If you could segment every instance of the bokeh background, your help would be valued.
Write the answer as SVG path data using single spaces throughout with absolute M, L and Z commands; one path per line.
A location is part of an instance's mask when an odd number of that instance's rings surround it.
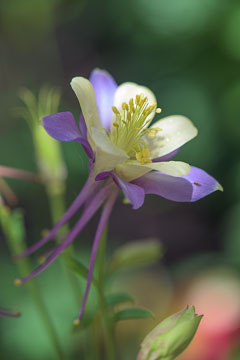
M 14 110 L 22 104 L 18 96 L 21 87 L 28 87 L 36 94 L 44 84 L 60 87 L 62 94 L 60 110 L 79 114 L 78 104 L 69 84 L 73 76 L 80 75 L 88 77 L 92 69 L 96 67 L 107 69 L 115 78 L 117 82 L 132 81 L 145 85 L 153 90 L 163 111 L 161 115 L 182 114 L 190 118 L 200 131 L 198 137 L 184 146 L 176 158 L 202 168 L 218 179 L 225 189 L 193 204 L 180 204 L 150 196 L 146 200 L 143 208 L 136 211 L 118 201 L 112 216 L 109 234 L 109 252 L 129 241 L 152 237 L 159 238 L 164 247 L 164 258 L 156 266 L 129 274 L 123 274 L 116 283 L 116 287 L 128 289 L 134 294 L 138 304 L 150 308 L 156 315 L 156 320 L 138 320 L 119 325 L 117 331 L 119 354 L 124 359 L 134 359 L 142 339 L 158 320 L 188 304 L 196 304 L 196 312 L 205 314 L 198 334 L 186 353 L 182 355 L 181 360 L 208 360 L 239 359 L 240 293 L 240 140 L 240 3 L 234 0 L 111 0 L 29 0 L 14 1 L 0 0 L 0 164 L 37 172 L 31 133 L 28 124 Z M 13 281 L 17 274 L 2 234 L 0 246 L 1 250 L 0 273 L 1 287 L 0 298 L 2 306 L 19 308 L 23 313 L 22 318 L 16 320 L 8 319 L 0 320 L 0 359 L 52 359 L 51 348 L 43 332 L 33 304 L 23 288 L 14 288 Z M 71 331 L 71 320 L 76 309 L 56 264 L 40 276 L 39 280 L 45 300 L 53 317 L 66 351 L 77 351 L 80 346 Z M 10 179 L 9 184 L 19 198 L 18 206 L 24 210 L 28 244 L 37 241 L 42 230 L 51 226 L 50 209 L 43 186 Z M 68 174 L 65 198 L 67 206 L 73 200 L 87 177 L 87 158 L 78 144 L 65 143 L 61 147 Z M 74 244 L 80 255 L 88 258 L 95 221 Z

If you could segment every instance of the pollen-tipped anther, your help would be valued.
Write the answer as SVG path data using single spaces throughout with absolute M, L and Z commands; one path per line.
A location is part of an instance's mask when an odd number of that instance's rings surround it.
M 135 104 L 138 105 L 140 101 L 140 95 L 136 95 L 135 100 Z
M 41 236 L 44 237 L 48 235 L 49 233 L 49 229 L 43 229 L 41 232 Z
M 20 279 L 15 279 L 14 282 L 15 285 L 18 286 L 22 285 L 22 280 Z
M 118 109 L 114 106 L 112 106 L 112 111 L 115 113 L 113 114 L 120 115 L 120 113 Z
M 125 102 L 122 103 L 122 108 L 123 110 L 127 110 L 128 112 L 129 107 L 127 103 Z
M 143 148 L 141 151 L 137 152 L 136 153 L 136 157 L 137 161 L 139 161 L 143 166 L 146 163 L 150 163 L 153 161 L 150 158 L 151 155 L 149 150 L 147 148 Z
M 73 323 L 76 327 L 77 326 L 80 324 L 80 320 L 78 319 L 77 319 L 73 321 Z
M 43 255 L 40 255 L 38 258 L 38 262 L 40 265 L 44 263 L 45 263 L 45 262 L 47 259 L 47 257 Z

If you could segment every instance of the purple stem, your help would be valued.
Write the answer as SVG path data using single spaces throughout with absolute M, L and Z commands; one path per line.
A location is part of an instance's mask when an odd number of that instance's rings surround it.
M 112 209 L 116 200 L 119 191 L 118 189 L 112 193 L 105 206 L 101 215 L 101 216 L 97 229 L 94 240 L 90 258 L 87 278 L 87 282 L 80 311 L 79 316 L 76 322 L 76 323 L 80 322 L 84 313 L 85 308 L 88 295 L 92 278 L 93 271 L 96 257 L 100 242 L 102 234 L 104 230 L 109 218 L 111 214 Z
M 0 176 L 10 178 L 21 179 L 29 181 L 38 182 L 39 182 L 39 177 L 36 175 L 30 172 L 22 170 L 12 168 L 4 166 L 0 166 Z
M 61 227 L 70 219 L 87 199 L 92 192 L 96 188 L 96 184 L 91 182 L 93 181 L 92 180 L 90 176 L 79 194 L 73 202 L 67 211 L 64 215 L 60 220 L 52 229 L 47 235 L 20 254 L 16 255 L 13 259 L 19 259 L 25 256 L 27 256 L 31 254 L 37 250 L 50 240 Z
M 105 200 L 107 196 L 111 193 L 113 185 L 108 183 L 99 191 L 94 199 L 90 202 L 88 207 L 84 211 L 81 217 L 70 232 L 65 240 L 59 245 L 55 249 L 45 262 L 36 269 L 29 275 L 23 278 L 16 280 L 16 285 L 21 284 L 26 282 L 34 278 L 44 270 L 64 251 L 67 246 L 69 246 L 78 234 L 84 227 L 94 214 L 99 208 Z

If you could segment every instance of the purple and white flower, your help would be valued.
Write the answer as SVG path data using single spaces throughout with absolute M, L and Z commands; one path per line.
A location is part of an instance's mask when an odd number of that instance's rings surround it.
M 181 202 L 190 202 L 198 200 L 217 190 L 222 190 L 221 185 L 212 177 L 202 170 L 180 161 L 170 160 L 183 145 L 197 135 L 197 129 L 188 118 L 180 115 L 174 115 L 158 120 L 151 126 L 152 118 L 162 110 L 157 105 L 155 95 L 148 88 L 128 82 L 118 86 L 110 74 L 104 70 L 95 69 L 91 74 L 89 80 L 82 77 L 73 78 L 71 85 L 79 101 L 82 111 L 79 127 L 70 111 L 47 116 L 42 119 L 43 125 L 48 134 L 58 140 L 67 142 L 74 141 L 81 144 L 89 158 L 89 177 L 85 185 L 65 214 L 47 235 L 19 256 L 27 256 L 46 244 L 66 222 L 78 211 L 81 206 L 86 205 L 80 218 L 61 244 L 57 245 L 44 263 L 28 276 L 17 280 L 18 284 L 28 281 L 48 267 L 58 256 L 75 238 L 100 207 L 104 204 L 94 241 L 90 261 L 87 283 L 78 322 L 83 314 L 91 281 L 92 274 L 97 251 L 102 233 L 108 221 L 120 189 L 132 205 L 134 210 L 143 206 L 145 194 L 156 194 L 170 200 Z

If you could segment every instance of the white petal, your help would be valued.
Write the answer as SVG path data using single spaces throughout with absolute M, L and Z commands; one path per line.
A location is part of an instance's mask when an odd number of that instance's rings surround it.
M 126 181 L 131 181 L 144 175 L 152 170 L 160 171 L 173 176 L 179 177 L 184 176 L 188 174 L 190 170 L 190 165 L 186 163 L 178 161 L 158 162 L 154 163 L 147 163 L 143 165 L 138 162 L 139 161 L 134 160 L 130 160 L 118 165 L 115 169 L 116 173 L 123 179 Z
M 121 107 L 123 102 L 124 102 L 128 103 L 131 98 L 135 99 L 136 95 L 140 95 L 142 93 L 149 98 L 148 99 L 149 104 L 156 103 L 156 98 L 153 92 L 149 89 L 147 87 L 141 86 L 135 83 L 130 82 L 126 82 L 126 83 L 121 84 L 117 89 L 114 96 L 114 106 L 116 106 L 121 112 L 122 107 Z M 155 116 L 154 112 L 147 118 L 150 120 Z
M 152 170 L 148 167 L 146 167 L 138 162 L 134 160 L 130 160 L 116 166 L 115 171 L 118 176 L 124 180 L 128 182 L 129 182 L 142 176 L 151 171 Z
M 158 131 L 154 137 L 145 136 L 144 140 L 151 154 L 152 159 L 160 157 L 170 153 L 183 145 L 192 139 L 196 136 L 198 131 L 191 121 L 187 118 L 183 116 L 179 115 L 174 115 L 162 119 L 153 124 L 150 128 L 154 128 L 156 127 L 162 129 L 162 131 Z
M 86 124 L 88 131 L 88 139 L 93 148 L 96 149 L 92 141 L 91 132 L 91 127 L 102 129 L 102 127 L 97 109 L 95 93 L 93 87 L 90 82 L 86 78 L 80 77 L 74 77 L 71 82 L 71 86 L 75 93 L 79 101 L 81 108 Z
M 91 132 L 92 138 L 95 144 L 96 148 L 95 152 L 96 152 L 94 167 L 94 171 L 95 175 L 99 174 L 100 172 L 109 171 L 113 170 L 118 164 L 128 159 L 128 157 L 124 151 L 118 148 L 112 143 L 104 132 L 100 130 L 95 128 L 91 128 Z
M 169 175 L 177 177 L 181 177 L 187 175 L 190 171 L 190 165 L 184 162 L 178 161 L 170 161 L 166 162 L 158 162 L 146 164 L 144 165 L 147 166 L 153 170 L 155 170 L 163 172 Z

